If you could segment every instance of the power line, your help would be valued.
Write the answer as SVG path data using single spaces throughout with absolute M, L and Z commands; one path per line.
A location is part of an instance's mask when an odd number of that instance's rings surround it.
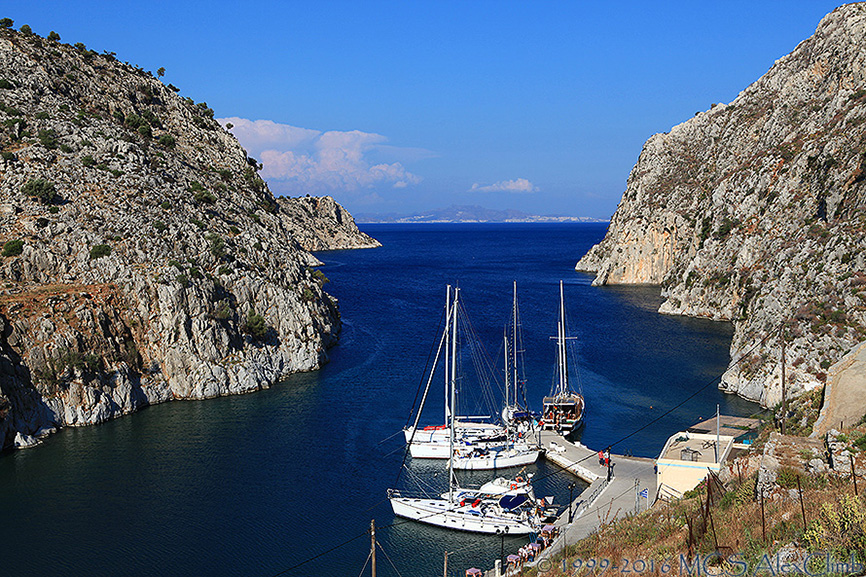
M 686 404 L 711 385 L 715 384 L 719 380 L 715 377 L 682 401 L 648 422 L 642 426 L 609 445 L 613 447 L 634 436 Z M 273 575 L 272 577 L 283 575 L 299 567 L 324 556 L 370 533 L 366 531 L 333 547 Z M 575 464 L 578 464 L 596 455 L 590 454 L 566 467 L 553 463 L 557 470 L 537 478 L 533 481 L 544 479 L 567 470 Z M 767 335 L 760 341 L 729 364 L 728 368 L 738 365 L 744 358 L 766 342 L 771 335 Z M 413 523 L 441 513 L 435 512 L 415 520 L 410 519 L 395 522 L 377 527 L 377 529 L 382 529 L 394 527 L 408 523 Z M 613 499 L 616 499 L 633 489 L 630 488 Z M 604 506 L 599 506 L 592 510 L 597 512 Z

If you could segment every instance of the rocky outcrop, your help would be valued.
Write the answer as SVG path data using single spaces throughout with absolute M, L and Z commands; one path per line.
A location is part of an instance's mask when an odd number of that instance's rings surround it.
M 576 269 L 597 273 L 595 284 L 644 283 L 661 285 L 665 300 L 659 312 L 733 321 L 735 329 L 730 356 L 741 361 L 724 373 L 722 388 L 772 407 L 781 397 L 781 338 L 787 341 L 787 370 L 791 394 L 823 385 L 828 367 L 866 338 L 866 119 L 866 4 L 852 4 L 840 7 L 822 20 L 816 32 L 729 104 L 718 104 L 646 142 L 604 240 L 580 260 Z
M 206 104 L 180 97 L 149 73 L 78 45 L 74 47 L 4 28 L 0 32 L 0 334 L 0 448 L 27 444 L 57 427 L 96 424 L 152 404 L 174 399 L 196 399 L 259 390 L 289 373 L 314 369 L 323 364 L 341 326 L 336 302 L 322 290 L 323 277 L 310 268 L 319 263 L 306 249 L 370 246 L 375 242 L 358 232 L 350 216 L 330 198 L 276 201 L 236 139 L 218 125 Z
M 359 230 L 352 216 L 330 196 L 320 197 L 278 198 L 284 226 L 289 230 L 304 249 L 310 251 L 319 251 L 341 249 L 351 249 L 374 248 L 382 246 L 379 242 Z

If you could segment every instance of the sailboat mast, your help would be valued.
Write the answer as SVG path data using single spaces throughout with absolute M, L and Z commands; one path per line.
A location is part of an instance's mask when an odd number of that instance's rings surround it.
M 444 422 L 447 426 L 450 416 L 450 397 L 449 393 L 450 379 L 449 372 L 450 368 L 449 363 L 449 333 L 451 313 L 450 303 L 451 289 L 451 285 L 447 285 L 446 290 L 446 317 L 445 340 L 445 351 L 444 364 L 445 368 L 444 372 L 445 376 L 444 391 L 444 406 L 445 418 Z
M 455 288 L 454 293 L 453 313 L 452 317 L 451 362 L 451 413 L 449 443 L 449 502 L 453 502 L 453 491 L 455 484 L 455 477 L 453 468 L 455 425 L 457 409 L 456 396 L 456 352 L 459 292 L 459 288 Z
M 507 328 L 503 334 L 504 341 L 505 361 L 505 401 L 504 406 L 507 408 L 509 405 L 509 388 L 510 390 L 509 376 L 510 370 L 508 364 L 509 360 L 508 347 L 508 343 Z
M 517 327 L 518 318 L 517 311 L 517 292 L 516 281 L 513 281 L 513 313 L 512 324 L 513 328 L 512 337 L 512 365 L 513 375 L 514 397 L 514 404 L 518 406 L 518 371 L 517 356 L 518 352 Z
M 560 280 L 560 320 L 559 327 L 560 333 L 559 337 L 560 351 L 560 394 L 564 395 L 568 392 L 567 377 L 566 342 L 565 331 L 565 320 L 564 299 L 563 282 Z

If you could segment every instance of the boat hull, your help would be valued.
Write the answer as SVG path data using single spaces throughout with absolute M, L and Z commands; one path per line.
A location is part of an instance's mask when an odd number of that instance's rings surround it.
M 536 462 L 541 453 L 540 450 L 507 450 L 489 453 L 488 455 L 476 456 L 456 456 L 453 463 L 453 468 L 459 470 L 491 470 L 525 466 Z
M 423 499 L 404 497 L 389 497 L 394 514 L 401 517 L 445 528 L 463 531 L 488 534 L 496 534 L 505 531 L 510 535 L 525 535 L 538 531 L 538 526 L 521 515 L 504 513 L 496 516 L 485 516 L 470 506 L 463 506 L 440 499 Z

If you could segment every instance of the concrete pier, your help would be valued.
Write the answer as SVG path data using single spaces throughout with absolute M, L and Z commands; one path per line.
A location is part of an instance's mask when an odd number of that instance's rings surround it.
M 572 443 L 553 431 L 542 431 L 541 438 L 547 459 L 590 484 L 570 505 L 572 520 L 569 524 L 569 509 L 565 509 L 554 524 L 558 528 L 559 535 L 550 546 L 540 553 L 534 562 L 526 566 L 550 563 L 553 556 L 563 550 L 567 544 L 572 544 L 594 532 L 603 523 L 607 523 L 636 511 L 636 493 L 647 489 L 649 499 L 640 498 L 639 506 L 641 511 L 654 501 L 657 489 L 654 459 L 612 454 L 613 476 L 609 482 L 607 468 L 599 465 L 597 452 L 578 443 Z M 489 577 L 499 576 L 494 569 L 485 573 Z

